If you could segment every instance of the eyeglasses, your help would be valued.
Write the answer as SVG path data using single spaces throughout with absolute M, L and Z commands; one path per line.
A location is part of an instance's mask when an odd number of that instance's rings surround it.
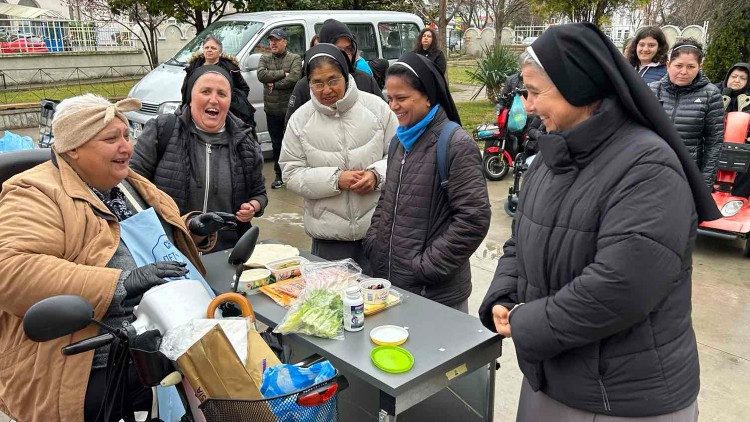
M 320 92 L 324 90 L 326 86 L 333 88 L 339 85 L 344 79 L 340 77 L 335 78 L 331 78 L 326 82 L 316 82 L 309 84 L 315 92 Z

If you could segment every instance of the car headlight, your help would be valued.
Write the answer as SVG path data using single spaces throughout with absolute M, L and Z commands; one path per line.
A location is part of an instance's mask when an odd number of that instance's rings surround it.
M 172 114 L 179 108 L 181 103 L 179 102 L 166 102 L 161 104 L 158 110 L 158 114 Z
M 739 200 L 733 200 L 728 202 L 722 207 L 721 212 L 724 217 L 731 217 L 737 214 L 743 206 L 743 202 Z

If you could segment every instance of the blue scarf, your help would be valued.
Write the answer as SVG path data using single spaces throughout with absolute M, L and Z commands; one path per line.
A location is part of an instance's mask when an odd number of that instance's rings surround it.
M 410 127 L 398 126 L 396 130 L 396 134 L 400 142 L 403 146 L 406 152 L 409 152 L 413 147 L 416 142 L 424 132 L 429 124 L 434 118 L 441 106 L 437 103 L 428 113 L 424 118 Z

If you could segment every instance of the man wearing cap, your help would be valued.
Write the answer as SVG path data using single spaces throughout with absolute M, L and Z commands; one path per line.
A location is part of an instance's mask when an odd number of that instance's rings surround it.
M 367 72 L 360 70 L 357 66 L 358 62 L 367 62 L 362 59 L 357 57 L 357 45 L 353 34 L 349 28 L 343 23 L 334 19 L 328 19 L 322 24 L 319 35 L 319 42 L 333 44 L 343 51 L 349 60 L 349 73 L 353 75 L 357 88 L 361 91 L 370 93 L 383 98 L 382 91 L 376 80 L 372 75 L 372 71 Z M 289 100 L 286 117 L 286 121 L 289 121 L 290 117 L 297 109 L 310 100 L 310 91 L 309 82 L 307 76 L 303 76 L 297 83 Z
M 271 53 L 264 54 L 260 60 L 257 75 L 260 82 L 264 84 L 264 105 L 268 130 L 272 141 L 275 177 L 271 187 L 276 190 L 284 185 L 281 177 L 281 170 L 278 163 L 282 140 L 284 135 L 285 121 L 289 100 L 296 83 L 300 79 L 302 71 L 302 63 L 299 55 L 287 51 L 288 35 L 284 29 L 276 28 L 268 35 Z

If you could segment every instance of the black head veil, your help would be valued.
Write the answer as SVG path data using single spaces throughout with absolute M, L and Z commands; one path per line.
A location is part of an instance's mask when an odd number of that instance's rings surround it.
M 308 50 L 305 55 L 304 69 L 306 74 L 309 75 L 309 69 L 310 61 L 317 57 L 324 56 L 328 57 L 336 61 L 344 76 L 348 79 L 348 75 L 352 73 L 351 65 L 344 52 L 334 45 L 326 43 L 319 43 Z
M 692 192 L 698 215 L 701 222 L 722 218 L 696 164 L 684 146 L 680 136 L 650 89 L 614 45 L 597 27 L 590 23 L 576 23 L 550 27 L 532 44 L 528 51 L 534 55 L 564 98 L 570 103 L 576 106 L 583 106 L 610 95 L 616 95 L 630 117 L 657 133 L 675 152 L 684 170 Z
M 451 96 L 448 90 L 447 83 L 443 75 L 437 68 L 432 61 L 424 57 L 413 52 L 407 52 L 401 56 L 394 65 L 404 65 L 413 72 L 424 86 L 431 104 L 440 104 L 450 120 L 455 122 L 461 124 L 459 113 Z

